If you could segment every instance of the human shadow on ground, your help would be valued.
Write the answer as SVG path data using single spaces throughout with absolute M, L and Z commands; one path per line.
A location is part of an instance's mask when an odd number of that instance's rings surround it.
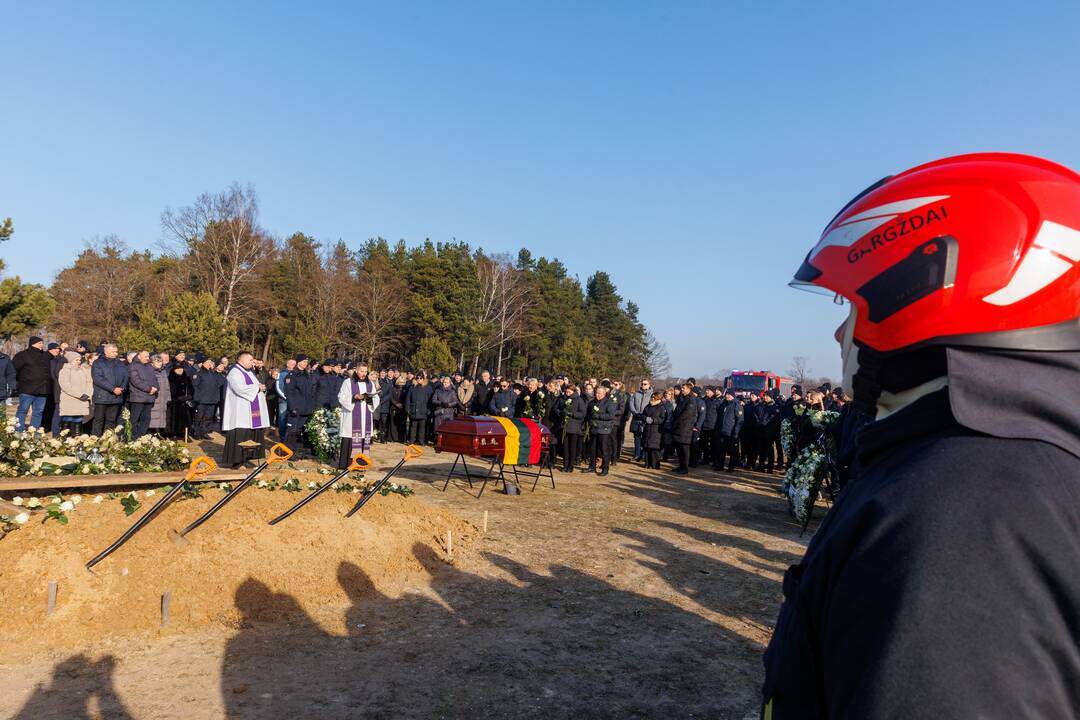
M 817 509 L 807 533 L 800 538 L 800 527 L 788 513 L 786 501 L 779 495 L 781 478 L 774 479 L 770 476 L 741 471 L 730 474 L 699 468 L 686 477 L 659 471 L 635 467 L 624 469 L 617 478 L 609 478 L 605 487 L 655 504 L 659 506 L 706 519 L 728 521 L 737 520 L 742 527 L 806 544 L 824 513 L 822 508 Z M 773 494 L 774 498 L 764 497 L 737 486 L 746 485 L 761 491 Z
M 42 720 L 48 718 L 62 718 L 66 720 L 90 720 L 94 718 L 107 718 L 111 720 L 129 720 L 132 716 L 118 697 L 113 678 L 115 663 L 114 657 L 107 656 L 95 662 L 80 653 L 55 665 L 49 686 L 39 685 L 26 703 L 15 716 L 15 720 Z M 96 700 L 96 707 L 91 707 L 91 700 Z
M 760 626 L 771 627 L 775 620 L 780 598 L 779 577 L 787 566 L 750 561 L 744 556 L 735 558 L 731 561 L 720 560 L 659 537 L 631 530 L 616 528 L 613 532 L 634 542 L 628 548 L 647 557 L 636 562 L 652 570 L 676 592 L 706 608 L 729 617 L 739 618 Z M 757 575 L 745 569 L 746 564 L 768 574 L 759 575 L 759 582 L 748 582 L 746 575 Z
M 351 601 L 345 613 L 346 637 L 325 632 L 295 604 L 296 619 L 270 625 L 258 618 L 284 610 L 294 601 L 251 579 L 236 599 L 245 621 L 227 646 L 220 680 L 228 718 L 544 718 L 743 718 L 756 712 L 760 644 L 674 604 L 626 590 L 575 569 L 555 564 L 542 575 L 506 556 L 488 555 L 495 575 L 470 574 L 445 563 L 431 546 L 416 544 L 412 552 L 429 571 L 429 588 L 387 597 L 357 565 L 342 562 L 337 577 Z M 744 572 L 746 582 L 768 583 Z M 273 613 L 260 610 L 269 603 Z

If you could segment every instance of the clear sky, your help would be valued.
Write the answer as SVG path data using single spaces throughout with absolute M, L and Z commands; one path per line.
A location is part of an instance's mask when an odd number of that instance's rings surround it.
M 154 247 L 160 238 L 160 212 L 236 182 L 253 184 L 260 195 L 263 225 L 280 237 L 295 231 L 356 246 L 371 235 L 415 242 L 456 238 L 495 252 L 527 248 L 562 259 L 580 278 L 604 268 L 670 352 L 676 374 L 703 374 L 724 367 L 787 369 L 793 355 L 806 355 L 814 373 L 838 375 L 839 361 L 832 333 L 844 313 L 826 299 L 789 289 L 786 283 L 829 219 L 854 193 L 884 175 L 942 155 L 984 150 L 1032 152 L 1080 168 L 1080 3 L 764 3 L 618 2 L 204 3 L 5 3 L 1 11 L 0 216 L 13 216 L 17 234 L 2 250 L 9 272 L 45 284 L 93 237 L 116 233 L 134 248 Z

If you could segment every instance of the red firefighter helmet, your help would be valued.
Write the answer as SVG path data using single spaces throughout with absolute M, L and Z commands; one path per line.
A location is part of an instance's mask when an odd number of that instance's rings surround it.
M 814 285 L 852 301 L 857 309 L 854 337 L 857 344 L 885 353 L 931 344 L 1036 350 L 1080 350 L 1080 183 L 1080 174 L 1047 160 L 1019 154 L 987 153 L 950 157 L 919 166 L 883 180 L 861 193 L 834 217 L 795 275 L 792 285 Z

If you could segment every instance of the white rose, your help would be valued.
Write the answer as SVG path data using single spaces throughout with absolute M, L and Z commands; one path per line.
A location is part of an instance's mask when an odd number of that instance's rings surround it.
M 96 495 L 93 501 L 94 504 L 99 504 L 104 500 L 104 496 L 102 495 Z
M 145 491 L 145 497 L 150 498 L 148 497 L 153 497 L 156 493 L 156 491 L 152 489 Z
M 81 495 L 76 494 L 71 496 L 70 499 L 73 503 L 77 505 L 78 504 L 82 501 L 82 499 Z
M 60 510 L 66 512 L 70 511 L 74 509 L 74 503 L 69 500 L 61 503 L 60 506 Z
M 35 508 L 40 507 L 41 503 L 39 499 L 35 497 L 36 498 L 31 498 L 27 501 L 26 506 L 30 508 Z
M 18 440 L 12 440 L 10 444 L 11 449 L 12 448 L 16 448 L 20 445 Z
M 260 480 L 257 484 L 258 487 L 263 488 L 267 486 L 267 484 L 265 480 Z
M 28 513 L 24 512 L 17 514 L 14 518 L 14 523 L 21 525 L 26 524 L 29 520 L 30 517 Z
M 315 489 L 316 487 L 316 483 L 312 481 L 308 483 L 308 488 L 311 489 Z
M 17 506 L 22 506 L 24 502 L 23 498 L 20 496 L 16 496 L 12 499 L 12 503 Z

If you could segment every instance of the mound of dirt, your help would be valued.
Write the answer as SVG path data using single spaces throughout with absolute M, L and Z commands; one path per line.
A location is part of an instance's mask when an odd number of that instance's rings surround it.
M 303 612 L 317 618 L 323 609 L 347 606 L 366 592 L 395 596 L 432 565 L 446 561 L 445 533 L 452 530 L 454 556 L 467 552 L 479 530 L 457 516 L 411 497 L 376 495 L 357 516 L 343 517 L 359 496 L 330 490 L 287 520 L 273 527 L 266 523 L 304 495 L 250 487 L 189 536 L 187 545 L 179 548 L 169 537 L 169 530 L 183 528 L 223 496 L 218 488 L 204 492 L 204 497 L 175 502 L 89 574 L 83 565 L 114 540 L 160 497 L 148 498 L 133 516 L 125 516 L 118 498 L 93 504 L 89 495 L 70 515 L 69 525 L 40 521 L 40 516 L 0 540 L 0 639 L 5 647 L 66 649 L 129 636 L 180 633 L 212 623 L 236 626 L 251 621 L 284 621 Z M 46 617 L 49 582 L 58 583 L 55 611 Z M 166 591 L 171 595 L 168 626 L 161 628 L 161 601 Z

